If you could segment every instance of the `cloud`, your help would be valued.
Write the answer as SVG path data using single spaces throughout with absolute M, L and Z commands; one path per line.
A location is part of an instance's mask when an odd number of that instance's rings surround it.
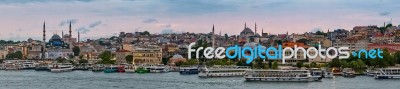
M 103 23 L 101 22 L 103 21 L 96 21 L 98 22 L 94 22 L 89 25 L 89 28 L 93 28 L 98 26 Z
M 320 28 L 314 28 L 310 31 L 314 33 L 318 31 L 322 31 L 322 29 Z
M 176 31 L 170 28 L 166 28 L 162 30 L 161 33 L 162 34 L 168 34 L 179 33 L 183 33 L 183 31 Z
M 87 29 L 86 27 L 81 27 L 75 30 L 76 31 L 80 32 L 80 34 L 86 34 L 91 31 L 89 30 L 91 29 Z
M 75 24 L 78 20 L 79 19 L 68 19 L 70 20 L 65 20 L 60 22 L 59 26 L 63 26 L 69 24 L 71 21 L 71 24 Z
M 142 21 L 144 23 L 157 23 L 158 22 L 157 19 L 153 18 L 149 18 Z
M 390 12 L 382 12 L 378 14 L 381 16 L 387 16 L 391 14 Z

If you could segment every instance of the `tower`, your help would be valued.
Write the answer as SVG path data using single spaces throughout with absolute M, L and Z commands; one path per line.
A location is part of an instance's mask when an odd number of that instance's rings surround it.
M 214 36 L 215 32 L 214 26 L 213 24 L 212 31 L 212 36 L 211 34 L 212 38 L 212 47 L 215 48 L 215 34 Z
M 257 26 L 255 22 L 255 30 L 254 35 L 256 35 L 257 31 Z
M 246 23 L 245 21 L 244 29 L 246 29 L 247 28 Z
M 78 45 L 80 42 L 80 32 L 78 30 Z
M 69 36 L 71 39 L 72 35 L 71 24 L 71 20 L 69 26 Z
M 43 58 L 44 60 L 45 56 L 45 49 L 46 51 L 45 47 L 46 43 L 45 44 L 46 40 L 46 37 L 45 39 L 46 35 L 45 32 L 46 34 L 45 27 L 45 22 L 44 20 L 43 29 L 43 39 L 42 48 L 41 52 L 42 52 L 41 58 Z

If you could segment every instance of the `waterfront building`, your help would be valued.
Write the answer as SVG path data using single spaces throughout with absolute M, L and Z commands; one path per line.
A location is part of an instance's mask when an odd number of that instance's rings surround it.
M 333 47 L 337 48 L 342 47 L 349 47 L 349 50 L 343 50 L 345 51 L 354 52 L 352 51 L 357 51 L 361 49 L 367 49 L 368 45 L 368 41 L 364 39 L 349 38 L 347 39 L 338 41 L 333 43 Z
M 133 55 L 133 59 L 134 63 L 132 64 L 138 64 L 136 65 L 145 64 L 160 64 L 162 61 L 162 48 L 157 46 L 151 45 L 135 45 L 132 51 Z
M 380 50 L 386 49 L 391 53 L 396 53 L 394 52 L 400 51 L 400 44 L 377 44 L 371 43 L 373 44 L 368 44 L 368 50 L 375 49 L 382 49 Z
M 129 55 L 132 55 L 131 51 L 130 51 L 124 49 L 116 51 L 116 63 L 119 64 L 127 63 L 127 61 L 126 61 L 125 57 Z M 127 64 L 132 64 L 134 63 L 129 63 Z

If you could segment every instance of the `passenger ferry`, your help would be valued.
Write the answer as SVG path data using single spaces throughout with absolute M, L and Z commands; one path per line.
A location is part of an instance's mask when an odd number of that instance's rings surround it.
M 41 63 L 41 64 L 36 65 L 35 67 L 35 71 L 50 71 L 50 68 L 48 64 Z
M 93 65 L 91 69 L 92 72 L 100 72 L 104 71 L 104 65 L 98 64 L 94 65 Z
M 379 69 L 379 71 L 377 75 L 375 75 L 375 79 L 399 79 L 400 77 L 400 68 L 381 68 L 383 69 Z
M 35 69 L 35 66 L 38 64 L 32 61 L 25 61 L 27 62 L 23 62 L 22 65 L 22 69 L 26 70 L 31 69 Z
M 70 63 L 66 63 L 68 64 L 55 64 L 51 67 L 50 71 L 53 72 L 57 73 L 60 72 L 65 72 L 72 71 L 74 68 L 72 64 Z
M 125 68 L 125 72 L 128 73 L 135 73 L 136 69 L 136 66 L 134 65 L 126 65 Z
M 197 74 L 199 73 L 199 70 L 197 66 L 193 66 L 185 67 L 181 66 L 180 68 L 179 66 L 179 73 L 183 75 Z
M 168 66 L 165 66 L 160 65 L 156 66 L 152 66 L 148 69 L 150 69 L 150 73 L 165 73 L 169 72 L 169 70 Z
M 246 71 L 246 73 L 245 77 L 246 81 L 258 81 L 275 82 L 310 82 L 319 81 L 323 78 L 320 76 L 312 76 L 311 71 L 309 70 L 249 70 L 251 71 Z
M 117 66 L 108 66 L 107 68 L 106 66 L 103 72 L 106 73 L 113 73 L 117 72 L 118 68 L 117 70 Z
M 207 67 L 205 66 L 201 68 L 199 74 L 198 72 L 199 77 L 229 77 L 240 76 L 244 76 L 245 72 L 246 71 L 251 70 L 250 67 L 246 66 L 223 66 Z

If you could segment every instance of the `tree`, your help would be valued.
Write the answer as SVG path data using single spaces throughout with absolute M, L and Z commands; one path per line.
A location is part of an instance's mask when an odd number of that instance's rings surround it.
M 80 59 L 79 62 L 79 64 L 84 64 L 88 63 L 88 60 L 82 59 Z
M 115 64 L 115 61 L 114 60 L 110 60 L 116 56 L 109 51 L 105 51 L 103 52 L 99 55 L 99 58 L 103 59 L 99 62 L 102 64 Z
M 23 57 L 23 55 L 21 51 L 15 51 L 17 52 L 7 54 L 6 57 L 7 58 L 8 58 L 15 59 L 13 58 L 22 59 Z
M 318 66 L 316 62 L 311 62 L 310 64 L 310 68 L 316 68 Z
M 127 55 L 125 58 L 125 59 L 128 64 L 132 64 L 133 62 L 133 55 Z
M 296 67 L 300 68 L 303 67 L 304 63 L 299 61 L 296 63 Z
M 394 54 L 394 58 L 397 62 L 397 64 L 400 64 L 400 51 L 398 51 Z
M 67 59 L 61 57 L 57 57 L 59 58 L 56 58 L 57 63 L 65 63 Z
M 71 49 L 73 50 L 74 56 L 78 56 L 80 53 L 80 48 L 77 46 L 75 46 Z
M 276 61 L 274 61 L 272 65 L 272 69 L 278 69 L 278 62 Z
M 143 35 L 145 35 L 149 36 L 151 34 L 147 31 L 145 31 L 144 30 Z
M 329 63 L 329 67 L 334 68 L 332 67 L 340 68 L 342 65 L 339 59 L 335 58 L 336 59 L 331 59 L 333 60 Z

